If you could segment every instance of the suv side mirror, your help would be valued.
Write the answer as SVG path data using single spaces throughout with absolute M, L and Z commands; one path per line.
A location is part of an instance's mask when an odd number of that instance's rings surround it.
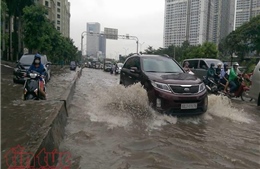
M 135 73 L 139 73 L 138 68 L 136 67 L 131 67 L 130 72 Z

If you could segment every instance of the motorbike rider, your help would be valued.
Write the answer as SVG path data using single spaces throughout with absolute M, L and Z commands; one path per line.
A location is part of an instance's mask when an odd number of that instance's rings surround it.
M 220 76 L 220 83 L 218 83 L 224 87 L 224 92 L 226 92 L 226 89 L 228 85 L 228 64 L 224 63 L 223 69 L 221 69 Z
M 230 89 L 229 93 L 234 93 L 237 89 L 239 87 L 238 84 L 238 78 L 239 80 L 238 73 L 238 67 L 239 65 L 236 61 L 233 65 L 233 66 L 230 71 L 229 76 L 229 83 Z
M 194 74 L 189 67 L 189 63 L 190 62 L 186 61 L 184 63 L 183 69 L 186 71 L 184 72 L 188 72 L 190 74 L 194 75 Z
M 189 62 L 186 61 L 184 64 L 184 65 L 183 69 L 187 72 L 191 71 L 189 67 Z
M 31 72 L 31 71 L 35 71 L 39 73 L 42 76 L 39 78 L 40 82 L 39 90 L 43 97 L 46 98 L 46 95 L 44 89 L 45 85 L 44 87 L 45 83 L 43 77 L 46 73 L 46 71 L 42 63 L 41 62 L 41 56 L 40 54 L 36 54 L 34 57 L 33 63 L 32 63 L 30 67 L 26 73 L 24 73 L 24 77 L 25 76 Z
M 113 63 L 110 70 L 110 74 L 113 74 L 115 70 L 115 65 Z
M 214 78 L 216 83 L 219 83 L 221 74 L 221 69 L 222 63 L 218 63 L 217 66 L 215 74 L 216 72 L 215 77 L 216 78 Z
M 116 75 L 118 72 L 117 73 L 118 69 L 118 66 L 115 62 L 114 66 L 115 64 L 115 71 L 114 69 Z
M 211 62 L 210 67 L 207 72 L 206 80 L 208 81 L 209 78 L 211 78 L 215 79 L 216 73 L 214 67 L 215 65 L 216 64 L 212 63 Z

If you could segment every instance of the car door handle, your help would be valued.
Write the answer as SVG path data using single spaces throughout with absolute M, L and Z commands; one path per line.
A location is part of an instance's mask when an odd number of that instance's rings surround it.
M 132 78 L 130 75 L 129 78 Z

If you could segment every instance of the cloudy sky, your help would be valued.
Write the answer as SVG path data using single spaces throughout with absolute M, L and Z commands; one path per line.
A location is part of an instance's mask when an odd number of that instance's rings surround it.
M 149 46 L 151 46 L 156 49 L 163 46 L 163 34 L 164 14 L 164 10 L 165 0 L 68 0 L 71 4 L 71 10 L 70 8 L 71 16 L 70 36 L 74 41 L 76 46 L 80 51 L 80 41 L 81 33 L 86 30 L 86 22 L 99 22 L 101 26 L 101 30 L 104 30 L 104 27 L 118 29 L 118 35 L 124 35 L 129 34 L 129 36 L 134 36 L 138 37 L 140 45 L 139 46 L 139 52 L 141 47 L 142 51 Z M 106 50 L 108 58 L 114 58 L 120 54 L 124 55 L 131 53 L 135 53 L 137 46 L 135 40 L 127 40 L 119 39 L 117 40 L 107 40 L 107 50 Z M 83 50 L 86 51 L 86 38 L 85 36 Z

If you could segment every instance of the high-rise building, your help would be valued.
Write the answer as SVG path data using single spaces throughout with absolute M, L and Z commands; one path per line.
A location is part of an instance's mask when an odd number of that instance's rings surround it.
M 235 5 L 235 1 L 237 0 L 213 0 L 214 4 L 214 8 L 213 23 L 213 30 L 212 35 L 213 33 L 213 37 L 212 41 L 217 44 L 231 32 L 234 30 L 234 23 Z
M 100 27 L 100 23 L 94 22 L 90 22 L 88 23 L 87 24 L 87 52 L 86 50 L 87 55 L 95 58 L 99 58 L 101 59 L 106 57 L 106 37 L 104 34 L 104 32 L 100 32 L 101 28 Z
M 35 2 L 45 6 L 48 10 L 48 14 L 47 16 L 50 20 L 54 22 L 56 29 L 61 32 L 61 34 L 65 37 L 69 37 L 70 35 L 70 2 L 67 1 L 69 0 L 35 0 Z
M 102 57 L 105 57 L 106 55 L 106 37 L 104 35 L 100 35 L 99 44 L 99 49 L 101 52 Z
M 211 41 L 212 37 L 213 15 L 213 7 L 214 3 L 210 0 L 165 0 L 164 36 L 164 47 L 167 47 L 173 44 L 176 45 L 181 45 L 185 40 L 189 41 L 191 45 L 201 44 L 206 41 Z
M 235 21 L 235 25 L 234 27 L 236 28 L 240 26 L 244 23 L 249 21 L 250 19 L 251 18 L 256 16 L 260 14 L 260 0 L 236 0 L 236 4 Z

